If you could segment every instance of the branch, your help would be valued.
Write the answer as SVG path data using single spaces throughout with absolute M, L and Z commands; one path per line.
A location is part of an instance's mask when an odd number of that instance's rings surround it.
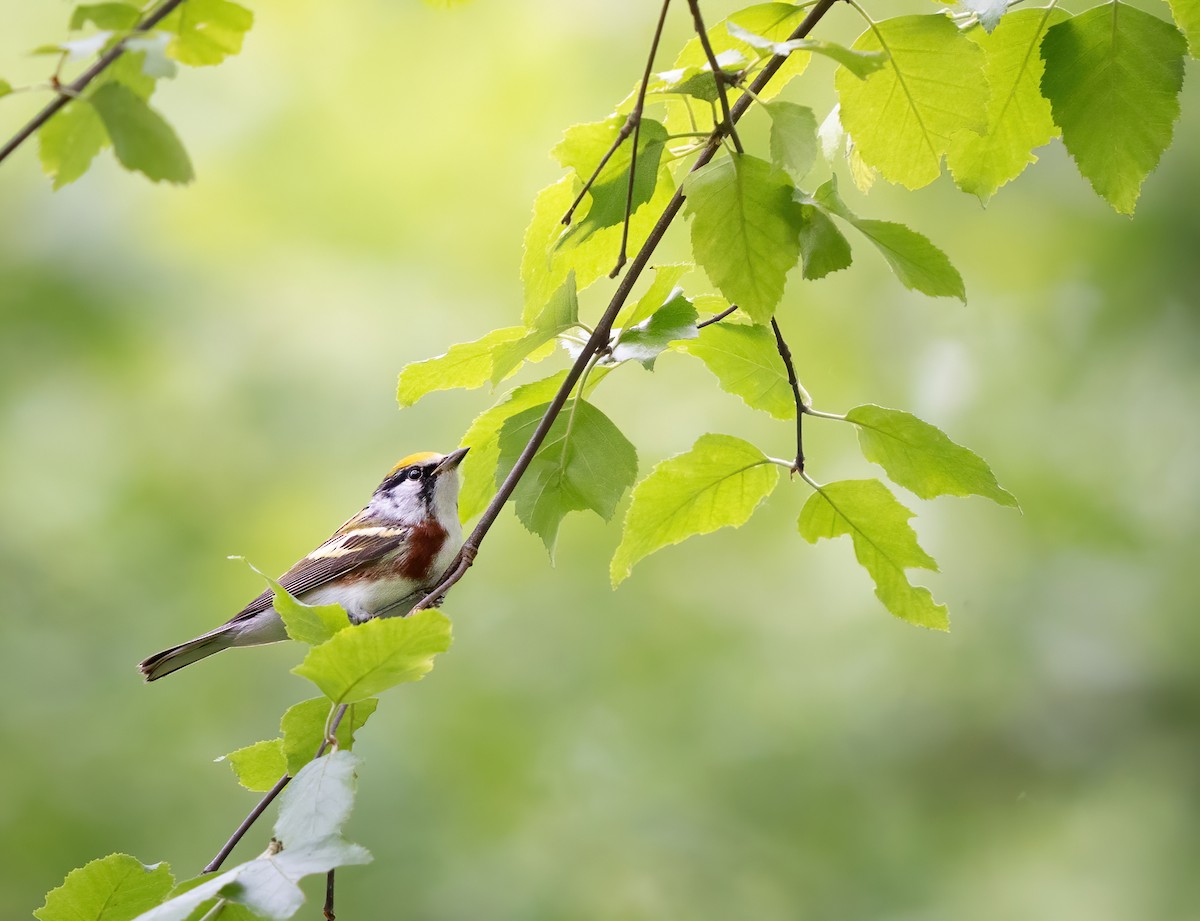
M 774 332 L 778 351 L 787 371 L 789 384 L 793 393 L 796 409 L 796 457 L 791 469 L 796 472 L 803 474 L 805 466 L 803 447 L 802 420 L 808 408 L 803 399 L 800 390 L 790 349 L 783 337 L 780 328 L 776 319 L 772 316 L 771 325 Z
M 736 130 L 734 122 L 731 116 L 726 89 L 726 82 L 708 37 L 699 6 L 699 0 L 689 0 L 695 28 L 713 74 L 724 119 L 723 126 L 727 131 L 738 153 L 744 153 L 744 149 Z
M 739 308 L 736 304 L 730 306 L 721 312 L 706 320 L 696 324 L 697 330 L 701 329 L 719 322 L 729 316 Z
M 326 892 L 326 896 L 323 911 L 323 916 L 326 921 L 335 921 L 334 906 L 335 884 L 335 870 L 330 870 L 327 875 Z
M 682 207 L 684 196 L 681 186 L 670 200 L 622 279 L 588 341 L 583 347 L 512 469 L 485 510 L 457 556 L 439 582 L 411 611 L 415 612 L 432 606 L 464 576 L 472 564 L 484 539 L 531 463 L 587 364 L 596 353 L 607 345 L 615 319 L 659 243 Z M 788 40 L 805 38 L 838 0 L 819 0 Z M 778 55 L 772 57 L 750 86 L 752 92 L 758 94 L 782 66 L 787 57 Z M 725 133 L 723 126 L 718 127 L 692 167 L 693 173 L 710 162 L 720 147 Z M 743 94 L 731 107 L 730 128 L 738 121 L 753 101 L 751 95 Z
M 57 88 L 59 95 L 16 133 L 0 150 L 0 164 L 72 99 L 78 97 L 87 86 L 125 53 L 127 40 L 135 34 L 147 32 L 184 2 L 184 0 L 166 0 L 162 4 L 134 27 L 129 35 L 119 41 L 73 82 Z
M 665 21 L 670 0 L 664 0 L 660 13 L 635 106 L 629 117 L 634 123 L 626 201 L 621 242 L 617 262 L 609 276 L 615 279 L 627 261 L 627 250 L 628 236 L 635 182 L 637 156 L 641 122 L 646 92 Z

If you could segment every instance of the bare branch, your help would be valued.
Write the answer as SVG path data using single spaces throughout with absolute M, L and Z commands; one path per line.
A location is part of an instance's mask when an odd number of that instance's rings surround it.
M 737 132 L 734 121 L 731 117 L 727 94 L 725 77 L 718 63 L 703 21 L 699 6 L 699 0 L 689 0 L 695 28 L 713 74 L 724 119 L 723 125 L 739 154 L 745 152 Z
M 802 426 L 803 416 L 808 412 L 808 408 L 803 399 L 799 386 L 791 352 L 782 334 L 776 318 L 772 317 L 771 324 L 775 337 L 778 351 L 786 369 L 796 408 L 796 456 L 792 466 L 792 471 L 803 474 L 805 467 L 805 459 L 803 449 L 803 437 Z
M 719 322 L 729 316 L 739 308 L 736 304 L 730 306 L 724 310 L 710 318 L 697 324 L 697 329 L 701 329 Z

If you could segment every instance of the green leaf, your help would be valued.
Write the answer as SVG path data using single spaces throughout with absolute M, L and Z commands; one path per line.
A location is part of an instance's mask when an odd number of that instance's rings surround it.
M 95 109 L 84 100 L 76 100 L 69 103 L 39 129 L 39 157 L 43 170 L 53 180 L 52 187 L 58 189 L 78 179 L 86 172 L 94 158 L 109 142 L 105 127 Z
M 121 83 L 110 82 L 102 86 L 89 97 L 112 141 L 118 161 L 128 169 L 140 171 L 153 181 L 165 180 L 177 184 L 190 182 L 194 177 L 191 162 L 179 139 L 167 122 L 132 91 Z
M 815 280 L 848 267 L 852 264 L 852 255 L 849 243 L 828 215 L 818 207 L 808 204 L 801 204 L 802 222 L 799 239 L 804 279 Z
M 922 235 L 901 224 L 860 218 L 845 205 L 838 194 L 836 177 L 830 177 L 807 202 L 816 204 L 850 223 L 873 243 L 905 287 L 932 296 L 953 296 L 966 303 L 965 287 L 961 276 L 944 253 Z
M 882 69 L 862 80 L 844 68 L 835 73 L 835 87 L 839 96 L 841 121 L 865 163 L 878 169 L 887 180 L 915 190 L 938 178 L 942 158 L 958 130 L 985 130 L 988 86 L 984 73 L 985 56 L 981 49 L 943 15 L 931 14 L 898 17 L 875 23 L 853 43 L 857 51 L 885 51 L 889 58 Z
M 525 326 L 499 328 L 474 341 L 452 345 L 445 354 L 429 359 L 408 364 L 400 372 L 397 388 L 397 398 L 402 408 L 413 405 L 426 395 L 436 391 L 461 388 L 474 389 L 488 382 L 492 377 L 494 353 L 500 346 L 517 341 L 526 335 Z
M 105 2 L 90 4 L 81 4 L 74 9 L 70 21 L 69 27 L 73 32 L 81 29 L 91 21 L 98 29 L 117 31 L 125 31 L 131 29 L 138 23 L 141 14 L 139 7 L 130 4 L 118 2 Z
M 728 26 L 731 35 L 762 51 L 778 56 L 785 56 L 798 51 L 805 51 L 819 53 L 832 59 L 861 79 L 882 68 L 886 60 L 886 55 L 877 51 L 855 51 L 831 42 L 804 38 L 781 41 L 774 41 L 763 36 L 757 35 L 731 22 Z
M 599 230 L 621 224 L 624 219 L 628 193 L 632 145 L 632 135 L 623 141 L 601 170 L 585 197 L 591 207 L 580 206 L 574 223 L 567 231 L 562 241 L 581 242 Z M 578 125 L 568 128 L 562 141 L 551 152 L 563 166 L 574 170 L 580 186 L 591 176 L 618 136 L 627 119 L 623 116 L 615 115 L 602 122 Z M 638 134 L 638 145 L 633 188 L 632 209 L 636 209 L 651 199 L 655 189 L 661 157 L 667 138 L 667 132 L 663 124 L 643 117 Z
M 317 841 L 340 834 L 353 809 L 357 772 L 360 761 L 353 753 L 342 750 L 338 750 L 311 761 L 300 770 L 280 796 L 279 815 L 274 827 L 274 836 L 283 843 L 285 849 L 303 842 Z
M 958 187 L 979 197 L 985 204 L 999 188 L 1016 177 L 1037 158 L 1031 151 L 1057 136 L 1059 132 L 1053 121 L 1049 104 L 1041 94 L 1042 60 L 1036 51 L 1049 25 L 1067 18 L 1067 14 L 1057 7 L 1041 9 L 1018 9 L 1008 14 L 991 34 L 976 35 L 975 39 L 986 53 L 985 75 L 992 89 L 987 108 L 987 127 L 983 135 L 965 129 L 952 137 L 946 162 Z
M 273 595 L 273 607 L 282 619 L 289 638 L 312 645 L 324 643 L 337 632 L 350 626 L 349 618 L 344 608 L 337 604 L 323 605 L 308 605 L 295 598 L 274 579 L 267 575 L 243 557 L 234 556 L 230 558 L 240 560 L 265 581 Z
M 129 921 L 158 904 L 167 896 L 174 884 L 169 865 L 162 863 L 147 866 L 126 854 L 113 854 L 90 862 L 83 867 L 71 871 L 61 885 L 48 893 L 44 905 L 32 913 L 40 921 Z
M 690 263 L 663 264 L 654 267 L 654 279 L 643 295 L 633 304 L 627 304 L 618 314 L 613 326 L 622 327 L 634 326 L 649 317 L 674 297 L 676 287 L 680 279 L 695 267 Z
M 562 285 L 553 294 L 521 338 L 510 342 L 501 342 L 493 349 L 491 379 L 494 385 L 508 376 L 536 351 L 562 333 L 578 324 L 578 305 L 574 274 L 569 272 Z
M 937 571 L 937 564 L 917 543 L 916 536 L 908 521 L 913 516 L 878 479 L 839 481 L 818 488 L 804 505 L 799 518 L 800 535 L 812 544 L 819 539 L 850 535 L 856 558 L 876 584 L 875 594 L 893 615 L 916 625 L 945 630 L 949 624 L 945 606 L 935 603 L 928 589 L 910 584 L 906 572 L 910 567 Z
M 1186 41 L 1176 28 L 1157 17 L 1118 1 L 1094 8 L 1049 28 L 1040 48 L 1045 67 L 1041 83 L 1042 92 L 1050 102 L 1055 123 L 1062 129 L 1063 143 L 1095 191 L 1121 213 L 1132 214 L 1144 179 L 1155 167 L 1172 138 L 1174 124 L 1180 112 L 1178 96 L 1182 87 Z
M 265 792 L 271 789 L 288 770 L 280 738 L 258 742 L 234 751 L 216 760 L 227 760 L 241 786 L 255 792 Z M 328 710 L 328 701 L 323 701 Z
M 1174 18 L 1179 28 L 1186 36 L 1190 55 L 1194 58 L 1200 57 L 1200 0 L 1168 0 Z
M 715 161 L 688 176 L 684 184 L 686 194 L 685 209 L 692 218 L 691 237 L 696 260 L 728 300 L 739 305 L 755 322 L 768 323 L 782 296 L 788 271 L 799 258 L 800 205 L 793 200 L 794 188 L 786 173 L 765 161 L 749 155 L 731 155 Z
M 890 479 L 924 499 L 945 495 L 963 496 L 978 495 L 991 499 L 1002 506 L 1017 507 L 1017 500 L 999 485 L 988 464 L 972 451 L 953 442 L 938 428 L 906 412 L 868 404 L 853 408 L 845 418 L 858 427 L 860 446 L 866 459 L 883 467 Z
M 294 775 L 313 759 L 325 736 L 325 728 L 331 713 L 331 702 L 325 697 L 308 700 L 293 706 L 286 711 L 281 719 L 282 749 L 287 772 Z M 369 698 L 350 705 L 336 732 L 339 750 L 351 750 L 355 735 L 375 711 L 378 705 L 377 698 Z
M 11 83 L 4 79 L 0 79 L 0 98 L 12 93 L 13 89 Z
M 146 52 L 128 50 L 119 58 L 92 84 L 98 88 L 107 83 L 119 83 L 123 85 L 144 101 L 149 100 L 158 84 L 156 78 L 148 73 Z
M 311 648 L 303 661 L 291 672 L 314 682 L 328 698 L 336 703 L 351 703 L 364 700 L 401 683 L 418 680 L 432 669 L 434 656 L 449 649 L 451 632 L 450 620 L 436 610 L 424 610 L 403 618 L 374 619 L 342 631 L 322 645 Z
M 730 51 L 738 52 L 747 60 L 754 60 L 761 52 L 734 33 L 735 28 L 772 42 L 786 40 L 802 22 L 807 11 L 789 3 L 772 2 L 753 5 L 731 14 L 728 19 L 719 21 L 708 28 L 708 37 L 715 54 L 719 56 Z M 803 73 L 811 57 L 807 53 L 791 55 L 759 97 L 767 100 L 778 94 L 791 79 Z M 675 68 L 702 67 L 707 64 L 707 56 L 699 38 L 693 38 L 687 43 L 674 63 Z M 730 89 L 731 101 L 738 91 Z
M 681 293 L 657 310 L 649 319 L 621 331 L 613 348 L 611 357 L 614 362 L 633 360 L 640 361 L 647 369 L 653 369 L 656 358 L 673 342 L 694 339 L 699 335 L 697 328 L 698 315 L 696 309 Z
M 245 33 L 253 26 L 253 15 L 251 11 L 229 0 L 189 0 L 176 11 L 167 16 L 158 27 L 164 31 L 176 33 L 169 47 L 169 54 L 178 62 L 192 66 L 216 65 L 241 51 Z
M 738 527 L 746 522 L 760 503 L 772 492 L 779 479 L 778 469 L 753 445 L 732 436 L 708 434 L 701 436 L 690 451 L 662 461 L 634 490 L 631 503 L 625 518 L 622 538 L 610 565 L 610 577 L 614 588 L 629 576 L 634 564 L 655 551 L 695 535 L 709 533 L 724 527 Z
M 516 514 L 527 529 L 541 537 L 552 558 L 561 521 L 569 511 L 592 510 L 606 520 L 611 518 L 621 497 L 637 476 L 637 457 L 634 447 L 604 413 L 581 397 L 568 403 L 554 421 L 543 443 L 513 494 Z M 499 461 L 495 481 L 500 483 L 512 468 L 548 407 L 544 404 L 527 409 L 505 420 L 499 435 Z
M 815 115 L 810 108 L 783 101 L 775 101 L 764 106 L 772 120 L 770 147 L 773 164 L 789 172 L 794 180 L 799 181 L 810 171 L 816 159 L 818 151 L 817 130 L 818 126 Z
M 720 98 L 719 88 L 711 65 L 707 60 L 702 64 L 672 70 L 656 75 L 658 82 L 651 84 L 647 93 L 674 94 L 687 95 L 705 102 L 714 103 Z M 715 54 L 716 65 L 719 72 L 728 76 L 736 75 L 747 63 L 747 57 L 738 51 L 731 49 Z
M 778 352 L 773 332 L 765 326 L 723 322 L 708 326 L 701 330 L 699 339 L 680 346 L 680 350 L 699 358 L 717 378 L 722 389 L 741 398 L 748 407 L 764 411 L 779 419 L 795 418 L 795 402 L 782 360 Z M 802 390 L 802 396 L 807 405 L 809 397 Z

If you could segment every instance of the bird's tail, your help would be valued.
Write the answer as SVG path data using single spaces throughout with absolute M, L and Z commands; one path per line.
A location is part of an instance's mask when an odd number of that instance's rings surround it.
M 153 681 L 218 652 L 233 645 L 227 631 L 216 630 L 179 645 L 166 649 L 151 656 L 140 663 L 138 667 L 147 682 Z

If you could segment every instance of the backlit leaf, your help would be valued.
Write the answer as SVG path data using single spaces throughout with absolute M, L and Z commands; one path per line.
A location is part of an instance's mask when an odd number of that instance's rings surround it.
M 698 357 L 717 378 L 722 389 L 741 398 L 751 408 L 762 410 L 779 419 L 795 418 L 795 402 L 781 357 L 778 352 L 774 334 L 768 327 L 727 321 L 705 327 L 697 340 L 682 344 L 679 350 Z M 806 402 L 808 395 L 801 392 Z
M 166 17 L 158 27 L 164 31 L 176 33 L 169 47 L 170 56 L 182 63 L 192 66 L 214 65 L 241 51 L 245 33 L 254 25 L 251 11 L 230 0 L 188 0 L 180 8 Z
M 32 913 L 40 921 L 128 921 L 159 904 L 175 885 L 169 866 L 164 863 L 147 866 L 129 855 L 113 854 L 90 862 L 83 867 L 71 871 L 61 885 L 48 893 L 44 905 Z
M 816 116 L 809 107 L 782 101 L 775 101 L 764 106 L 772 121 L 770 144 L 772 162 L 786 171 L 798 182 L 809 172 L 816 160 L 818 149 Z
M 635 302 L 626 305 L 618 314 L 613 326 L 620 327 L 632 326 L 646 319 L 673 298 L 678 281 L 695 267 L 689 263 L 675 263 L 654 266 L 654 279 L 641 297 Z
M 76 31 L 81 29 L 90 22 L 101 30 L 124 31 L 131 29 L 140 19 L 140 10 L 137 6 L 120 2 L 103 2 L 101 3 L 81 4 L 73 10 L 69 26 L 70 30 Z
M 558 335 L 578 324 L 578 306 L 574 274 L 569 272 L 563 283 L 551 296 L 519 339 L 499 343 L 493 348 L 491 378 L 493 384 L 498 383 L 508 376 L 539 349 Z
M 219 759 L 228 761 L 240 785 L 250 791 L 263 792 L 270 790 L 288 770 L 281 739 L 277 738 L 258 742 L 232 752 Z
M 771 493 L 778 481 L 778 469 L 753 445 L 732 436 L 709 434 L 701 436 L 689 452 L 661 461 L 635 489 L 625 519 L 622 538 L 610 565 L 610 577 L 614 588 L 626 579 L 635 563 L 657 550 L 695 535 L 744 524 L 764 498 Z
M 672 342 L 694 339 L 698 336 L 697 325 L 698 315 L 694 306 L 682 294 L 678 294 L 650 317 L 640 323 L 622 330 L 612 350 L 611 360 L 615 362 L 637 360 L 651 370 L 656 359 Z
M 86 172 L 95 156 L 110 142 L 104 124 L 96 111 L 86 100 L 75 100 L 69 103 L 39 129 L 39 157 L 43 170 L 52 180 L 53 189 L 58 189 L 78 179 Z
M 103 122 L 119 162 L 128 169 L 140 171 L 153 181 L 165 180 L 176 184 L 190 182 L 194 175 L 189 157 L 170 125 L 134 92 L 120 83 L 110 82 L 102 86 L 89 97 L 92 104 Z
M 856 51 L 832 42 L 805 38 L 780 41 L 774 41 L 755 34 L 731 22 L 728 27 L 733 36 L 757 49 L 779 56 L 783 56 L 799 51 L 814 52 L 830 58 L 861 79 L 881 68 L 886 60 L 886 54 L 876 51 Z
M 499 346 L 519 340 L 526 335 L 525 327 L 518 326 L 497 329 L 474 341 L 452 345 L 446 353 L 433 358 L 408 364 L 400 372 L 397 388 L 397 398 L 402 408 L 410 406 L 431 392 L 459 388 L 474 389 L 488 382 L 492 377 L 494 353 Z
M 908 521 L 913 516 L 878 479 L 840 481 L 822 486 L 809 497 L 799 516 L 800 535 L 812 544 L 819 539 L 850 535 L 857 561 L 868 571 L 876 586 L 875 594 L 893 615 L 917 625 L 945 630 L 949 623 L 945 606 L 936 603 L 928 589 L 910 584 L 906 572 L 910 567 L 937 571 L 937 564 L 917 543 L 916 536 Z
M 1172 24 L 1124 3 L 1112 1 L 1050 27 L 1040 47 L 1045 66 L 1040 88 L 1051 104 L 1054 120 L 1062 130 L 1064 144 L 1091 187 L 1120 213 L 1132 214 L 1144 179 L 1155 167 L 1171 139 L 1180 110 L 1178 97 L 1182 87 L 1186 40 Z
M 852 264 L 852 253 L 849 243 L 830 217 L 821 209 L 813 205 L 805 204 L 801 206 L 802 221 L 799 239 L 804 278 L 814 280 L 848 267 Z
M 1190 55 L 1194 58 L 1200 57 L 1200 0 L 1168 0 L 1175 21 L 1180 29 L 1186 35 Z
M 295 775 L 314 758 L 325 736 L 325 728 L 331 713 L 331 702 L 323 697 L 304 701 L 289 708 L 281 718 L 282 750 L 287 772 Z M 352 747 L 355 735 L 375 711 L 378 705 L 376 697 L 350 704 L 335 733 L 339 749 L 349 751 Z
M 835 85 L 840 101 L 840 119 L 867 165 L 877 168 L 887 180 L 915 190 L 938 178 L 942 156 L 947 152 L 953 135 L 960 130 L 985 130 L 988 92 L 983 51 L 943 15 L 912 15 L 875 22 L 852 46 L 858 51 L 883 51 L 889 56 L 882 69 L 862 80 L 844 68 L 835 73 Z

